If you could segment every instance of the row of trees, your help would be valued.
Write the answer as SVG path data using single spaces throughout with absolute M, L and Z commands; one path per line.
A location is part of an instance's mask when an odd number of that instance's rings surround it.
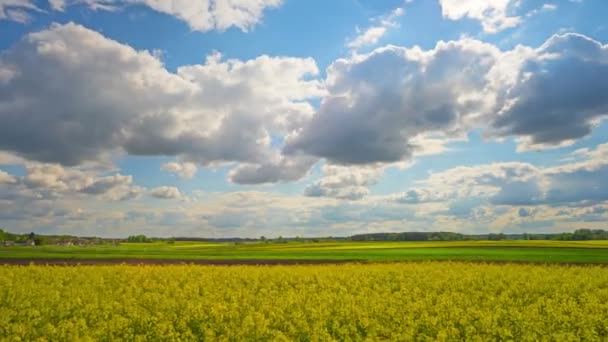
M 360 234 L 351 236 L 351 241 L 453 241 L 476 240 L 528 240 L 608 240 L 608 230 L 596 229 L 579 229 L 571 233 L 543 234 L 532 234 L 528 233 L 518 234 L 510 234 L 498 233 L 471 235 L 449 232 L 412 232 L 390 233 L 380 233 Z
M 47 240 L 44 236 L 37 235 L 33 232 L 28 234 L 16 234 L 9 232 L 0 229 L 0 242 L 8 241 L 18 243 L 24 243 L 29 241 L 33 241 L 37 245 L 41 245 L 46 244 Z
M 475 238 L 473 236 L 450 232 L 403 232 L 399 233 L 382 233 L 360 234 L 351 236 L 351 241 L 454 241 L 471 240 Z
M 570 233 L 546 234 L 532 234 L 528 233 L 518 234 L 491 233 L 491 234 L 470 235 L 451 232 L 412 232 L 390 233 L 380 233 L 360 234 L 354 235 L 349 238 L 326 238 L 322 240 L 334 240 L 371 241 L 454 241 L 477 240 L 568 240 L 608 240 L 608 230 L 596 229 L 579 229 Z M 54 244 L 75 239 L 89 239 L 91 243 L 99 244 L 105 242 L 101 238 L 79 238 L 68 236 L 43 236 L 32 233 L 26 234 L 14 234 L 0 229 L 0 242 L 9 241 L 17 243 L 24 243 L 28 241 L 34 241 L 37 245 L 48 244 L 46 243 Z M 148 237 L 142 234 L 129 236 L 125 241 L 133 243 L 147 243 L 163 241 L 169 243 L 173 243 L 177 240 L 190 240 L 187 238 L 172 238 L 168 239 Z M 290 240 L 295 241 L 319 242 L 319 239 L 286 238 L 280 237 L 276 239 L 268 239 L 262 235 L 259 240 L 268 242 L 281 243 L 286 243 Z M 216 239 L 219 241 L 255 241 L 255 239 Z M 208 240 L 206 239 L 195 239 L 202 241 Z

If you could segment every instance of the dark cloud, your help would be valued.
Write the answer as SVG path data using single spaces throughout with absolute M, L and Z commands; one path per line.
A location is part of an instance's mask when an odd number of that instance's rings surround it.
M 152 189 L 149 190 L 149 195 L 155 198 L 162 199 L 178 199 L 182 197 L 182 195 L 178 188 L 170 186 L 163 186 Z
M 234 183 L 241 184 L 254 184 L 271 183 L 295 181 L 304 177 L 312 166 L 316 163 L 318 159 L 313 157 L 302 157 L 296 156 L 294 157 L 285 157 L 279 158 L 275 162 L 269 161 L 262 164 L 244 164 L 232 170 L 229 174 L 229 180 Z
M 449 132 L 457 129 L 464 117 L 480 110 L 483 105 L 484 76 L 491 68 L 499 51 L 493 46 L 470 40 L 441 43 L 433 50 L 424 52 L 416 48 L 410 49 L 392 46 L 376 50 L 368 55 L 338 60 L 328 68 L 327 83 L 329 95 L 324 98 L 318 112 L 297 137 L 289 141 L 285 149 L 288 154 L 298 151 L 321 157 L 338 164 L 365 164 L 381 162 L 388 163 L 410 158 L 414 149 L 411 140 L 425 132 Z
M 516 82 L 511 86 L 503 107 L 492 123 L 492 127 L 502 136 L 517 136 L 526 138 L 525 143 L 528 147 L 554 145 L 586 136 L 593 130 L 593 120 L 608 115 L 608 47 L 576 33 L 553 37 L 537 50 L 535 57 L 529 59 L 523 64 Z
M 525 208 L 520 208 L 518 211 L 518 215 L 521 217 L 527 217 L 531 215 L 531 211 Z

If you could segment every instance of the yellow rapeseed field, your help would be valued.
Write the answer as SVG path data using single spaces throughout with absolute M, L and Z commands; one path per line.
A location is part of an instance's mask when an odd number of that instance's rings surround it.
M 417 263 L 357 264 L 310 266 L 88 266 L 66 267 L 34 266 L 0 266 L 0 341 L 112 341 L 135 340 L 279 341 L 384 340 L 396 341 L 429 340 L 468 340 L 479 341 L 500 340 L 529 341 L 544 340 L 608 340 L 608 268 L 579 266 L 501 265 L 429 262 Z

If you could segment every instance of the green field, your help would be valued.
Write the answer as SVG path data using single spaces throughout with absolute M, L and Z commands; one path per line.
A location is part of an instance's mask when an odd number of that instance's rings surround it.
M 160 243 L 123 243 L 117 246 L 38 246 L 34 247 L 26 246 L 0 247 L 0 259 L 153 259 L 176 260 L 342 260 L 365 261 L 400 261 L 441 260 L 486 261 L 543 262 L 580 263 L 608 263 L 608 241 L 449 241 L 427 242 L 328 242 L 310 243 L 292 242 L 280 244 L 258 242 L 237 244 L 231 243 L 178 242 L 174 244 Z

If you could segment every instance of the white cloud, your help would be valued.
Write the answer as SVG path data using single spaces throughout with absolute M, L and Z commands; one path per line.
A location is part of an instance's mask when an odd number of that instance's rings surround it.
M 378 27 L 369 27 L 353 40 L 346 45 L 350 48 L 359 48 L 366 45 L 371 45 L 376 44 L 379 40 L 387 31 L 386 27 Z
M 244 31 L 248 31 L 261 20 L 265 9 L 277 7 L 281 4 L 281 0 L 250 0 L 246 1 L 234 0 L 202 0 L 198 1 L 184 0 L 85 0 L 84 2 L 90 5 L 97 6 L 101 5 L 108 6 L 117 6 L 123 4 L 145 5 L 156 11 L 173 16 L 183 21 L 189 25 L 191 29 L 199 31 L 205 31 L 216 30 L 223 31 L 233 26 Z M 77 0 L 79 3 L 83 0 Z
M 260 165 L 277 153 L 270 140 L 271 136 L 284 136 L 303 124 L 314 112 L 313 106 L 304 100 L 324 95 L 322 82 L 308 78 L 319 72 L 313 59 L 261 56 L 253 60 L 221 60 L 219 53 L 209 56 L 205 64 L 178 67 L 177 73 L 168 72 L 157 57 L 146 51 L 137 51 L 76 24 L 53 25 L 49 30 L 30 34 L 0 57 L 0 75 L 7 75 L 0 84 L 0 148 L 28 159 L 70 165 L 79 165 L 87 161 L 106 160 L 117 153 L 136 155 L 171 155 L 205 165 L 220 162 L 240 162 Z
M 84 5 L 93 10 L 115 11 L 125 6 L 145 6 L 155 11 L 172 16 L 186 23 L 192 30 L 201 31 L 208 31 L 215 30 L 222 31 L 234 27 L 246 32 L 261 22 L 265 10 L 278 7 L 282 4 L 282 0 L 199 0 L 195 1 L 187 0 L 48 0 L 50 8 L 56 11 L 63 11 L 67 6 Z M 29 11 L 41 11 L 35 4 L 33 0 L 0 0 L 0 19 L 6 19 L 21 22 L 26 22 L 30 20 Z
M 175 174 L 179 176 L 184 179 L 191 179 L 195 175 L 197 171 L 197 167 L 194 163 L 186 162 L 180 162 L 182 163 L 174 162 L 169 162 L 171 163 L 166 163 L 161 166 L 161 169 Z
M 439 189 L 412 189 L 401 194 L 393 195 L 392 198 L 395 202 L 406 204 L 416 204 L 434 202 L 442 202 L 446 201 L 450 198 L 451 194 L 447 194 Z
M 555 10 L 557 9 L 557 5 L 553 4 L 543 4 L 542 7 L 543 10 L 547 10 L 552 11 L 550 10 Z
M 33 162 L 23 162 L 24 175 L 19 177 L 0 171 L 0 193 L 0 198 L 31 199 L 81 198 L 85 196 L 99 197 L 106 200 L 112 201 L 133 199 L 140 194 L 143 188 L 133 184 L 133 177 L 117 174 L 107 176 L 105 170 L 97 169 L 65 168 L 57 164 L 49 164 Z
M 521 21 L 520 17 L 516 16 L 511 16 L 509 13 L 513 8 L 517 2 L 513 0 L 439 0 L 443 16 L 452 20 L 459 20 L 463 18 L 468 18 L 480 21 L 484 31 L 490 33 L 494 33 L 512 27 L 517 26 Z
M 312 197 L 331 197 L 341 199 L 354 200 L 358 200 L 369 194 L 369 187 L 375 184 L 382 173 L 382 168 L 366 167 L 356 167 L 352 166 L 348 167 L 335 165 L 323 165 L 323 178 L 305 188 L 305 195 Z
M 407 192 L 395 198 L 398 203 L 419 203 L 437 201 L 450 202 L 456 204 L 464 200 L 476 199 L 475 206 L 486 204 L 516 206 L 561 205 L 578 205 L 582 202 L 586 206 L 608 201 L 608 191 L 601 185 L 608 176 L 608 144 L 602 144 L 593 149 L 578 150 L 574 156 L 580 160 L 552 167 L 540 168 L 528 163 L 515 162 L 487 164 L 469 167 L 462 166 L 431 174 L 428 178 L 420 182 L 421 187 Z
M 66 1 L 67 0 L 48 0 L 50 7 L 54 10 L 58 11 L 62 11 L 65 9 Z
M 0 20 L 9 20 L 18 22 L 23 23 L 30 21 L 31 17 L 30 13 L 33 11 L 37 12 L 41 11 L 39 7 L 36 6 L 32 0 L 0 0 Z
M 0 185 L 13 184 L 17 184 L 18 182 L 18 178 L 1 170 L 0 171 Z
M 161 199 L 178 199 L 182 197 L 182 195 L 178 188 L 171 186 L 162 186 L 160 187 L 154 188 L 149 190 L 149 195 L 156 198 Z
M 369 27 L 363 30 L 357 29 L 358 36 L 347 43 L 347 47 L 355 50 L 365 46 L 376 44 L 388 31 L 389 28 L 398 27 L 399 25 L 396 21 L 396 19 L 404 14 L 404 9 L 400 7 L 393 10 L 389 15 L 376 17 L 372 18 L 371 21 L 378 24 Z

